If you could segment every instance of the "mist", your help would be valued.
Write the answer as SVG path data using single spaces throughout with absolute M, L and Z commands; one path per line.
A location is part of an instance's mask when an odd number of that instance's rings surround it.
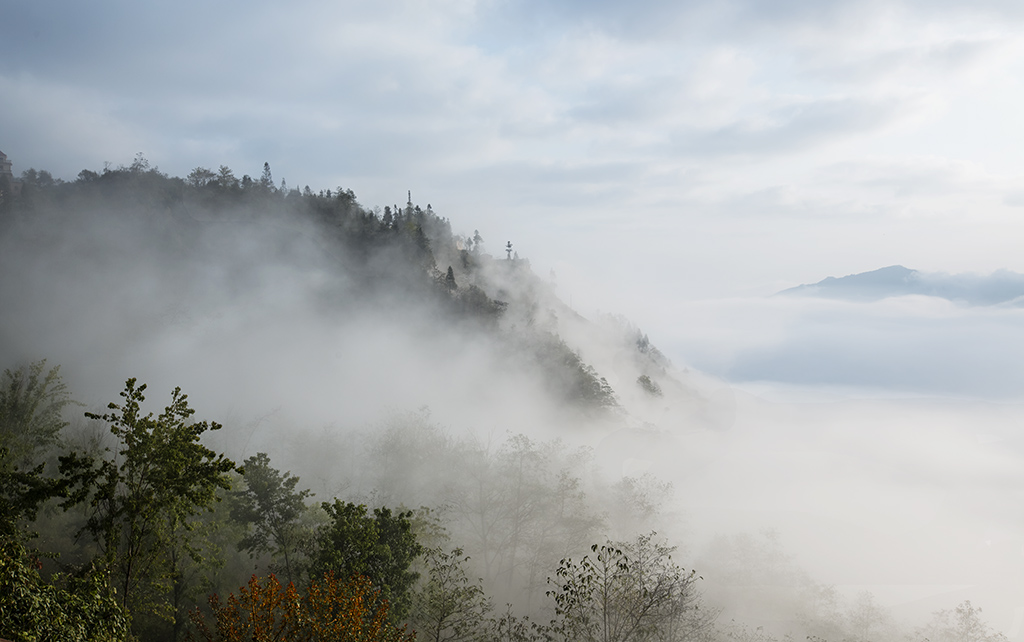
M 1021 516 L 1013 510 L 1024 476 L 1024 440 L 1017 429 L 1024 414 L 1017 392 L 1022 371 L 1013 339 L 1022 312 L 1016 307 L 969 306 L 918 294 L 867 301 L 772 297 L 682 303 L 689 324 L 646 334 L 623 315 L 578 311 L 558 298 L 556 282 L 534 275 L 527 258 L 495 257 L 499 243 L 477 243 L 477 271 L 453 270 L 465 290 L 471 281 L 504 307 L 494 321 L 475 322 L 451 311 L 418 280 L 427 274 L 394 248 L 361 253 L 332 238 L 330 228 L 280 202 L 224 209 L 186 198 L 172 206 L 147 201 L 148 189 L 137 185 L 126 199 L 37 200 L 4 221 L 0 260 L 0 360 L 9 367 L 41 359 L 58 365 L 75 399 L 96 412 L 113 400 L 127 377 L 138 377 L 158 406 L 176 385 L 188 395 L 199 415 L 226 426 L 207 441 L 239 461 L 263 451 L 324 500 L 334 495 L 371 503 L 433 508 L 457 535 L 468 536 L 475 510 L 446 475 L 458 468 L 483 481 L 509 457 L 535 457 L 535 484 L 571 472 L 582 486 L 572 501 L 588 537 L 629 538 L 652 529 L 679 548 L 679 560 L 703 573 L 705 593 L 722 621 L 767 627 L 777 635 L 807 630 L 809 618 L 823 618 L 819 595 L 834 589 L 832 610 L 854 609 L 866 598 L 907 628 L 968 599 L 984 606 L 987 621 L 1013 638 L 1020 634 Z M 497 596 L 527 609 L 536 607 L 514 553 L 482 547 L 476 563 Z M 565 396 L 550 369 L 565 367 L 559 340 L 614 393 L 610 405 L 588 406 Z M 435 282 L 474 235 L 434 236 Z M 153 175 L 121 169 L 127 181 Z
M 655 531 L 678 549 L 674 559 L 700 573 L 708 607 L 719 609 L 720 639 L 904 639 L 937 611 L 971 600 L 994 627 L 1017 641 L 1024 626 L 1020 505 L 1024 372 L 1021 233 L 1020 74 L 1024 60 L 1024 12 L 1007 2 L 678 3 L 530 2 L 276 3 L 72 6 L 13 0 L 0 24 L 0 148 L 14 164 L 13 180 L 32 167 L 60 178 L 9 210 L 0 176 L 0 371 L 47 359 L 84 407 L 67 408 L 71 443 L 87 443 L 105 429 L 81 416 L 115 401 L 129 376 L 147 384 L 149 410 L 158 410 L 179 385 L 202 418 L 225 424 L 203 440 L 239 461 L 263 451 L 316 497 L 436 510 L 494 597 L 539 613 L 545 572 L 573 547 Z M 510 494 L 512 461 L 534 465 L 536 497 L 558 495 L 571 508 L 525 552 L 476 538 L 466 483 Z M 265 160 L 275 177 L 233 192 L 193 169 L 223 164 L 257 177 Z M 387 208 L 418 207 L 426 226 L 383 225 Z M 898 266 L 899 283 L 838 282 Z
M 188 239 L 174 238 L 178 231 L 168 230 L 166 236 L 136 212 L 75 212 L 78 226 L 52 225 L 45 215 L 19 223 L 3 251 L 4 294 L 20 304 L 5 307 L 3 345 L 8 362 L 62 353 L 65 376 L 81 398 L 91 404 L 103 403 L 127 376 L 137 376 L 161 392 L 177 385 L 195 390 L 190 395 L 201 413 L 238 413 L 246 420 L 280 410 L 298 425 L 314 428 L 339 420 L 361 425 L 394 411 L 434 404 L 439 409 L 461 406 L 467 418 L 500 402 L 478 382 L 493 380 L 497 388 L 529 386 L 511 367 L 505 376 L 494 368 L 497 358 L 479 338 L 452 325 L 447 332 L 437 310 L 399 290 L 368 294 L 351 281 L 311 226 L 268 213 L 240 212 L 232 219 L 201 223 L 189 217 L 172 223 L 188 228 Z
M 941 605 L 970 599 L 984 606 L 991 623 L 1013 640 L 1022 635 L 1020 567 L 1024 560 L 1019 512 L 1013 509 L 1021 482 L 1022 362 L 1017 339 L 1023 318 L 1012 294 L 989 296 L 1018 275 L 997 274 L 922 274 L 920 280 L 931 289 L 959 289 L 948 297 L 880 289 L 870 297 L 829 294 L 790 296 L 775 294 L 666 302 L 657 306 L 666 317 L 686 322 L 649 326 L 660 347 L 689 367 L 728 382 L 735 399 L 735 418 L 727 428 L 677 446 L 679 460 L 663 450 L 657 458 L 659 474 L 674 480 L 695 539 L 714 539 L 714 534 L 775 532 L 782 551 L 817 581 L 836 587 L 850 599 L 866 590 L 902 621 L 921 621 Z M 770 610 L 738 609 L 766 620 Z

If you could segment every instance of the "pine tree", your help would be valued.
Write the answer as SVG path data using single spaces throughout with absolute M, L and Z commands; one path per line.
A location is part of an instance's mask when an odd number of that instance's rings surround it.
M 269 162 L 265 162 L 260 180 L 260 185 L 268 190 L 273 191 L 274 187 L 274 184 L 270 167 Z

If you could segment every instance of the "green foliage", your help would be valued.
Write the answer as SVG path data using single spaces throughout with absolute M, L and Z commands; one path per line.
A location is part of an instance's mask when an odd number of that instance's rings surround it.
M 660 397 L 664 395 L 659 384 L 651 379 L 648 375 L 645 374 L 638 377 L 637 382 L 646 393 L 654 397 Z
M 16 468 L 0 465 L 0 537 L 23 541 L 31 537 L 30 533 L 19 531 L 20 522 L 34 520 L 42 504 L 52 498 L 62 496 L 66 493 L 66 483 L 62 480 L 49 478 L 43 475 L 44 463 L 28 471 L 21 471 Z M 0 447 L 0 463 L 7 458 L 7 450 Z
M 193 518 L 214 504 L 217 490 L 229 488 L 229 472 L 235 468 L 234 463 L 202 445 L 199 438 L 207 431 L 220 429 L 220 424 L 205 422 L 189 423 L 193 412 L 179 388 L 173 391 L 171 402 L 159 416 L 141 414 L 145 385 L 135 387 L 135 379 L 129 379 L 122 394 L 123 404 L 111 403 L 108 407 L 112 412 L 101 416 L 87 413 L 89 417 L 107 422 L 118 444 L 112 457 L 95 460 L 74 453 L 61 459 L 61 471 L 76 489 L 67 502 L 85 501 L 89 508 L 89 516 L 82 532 L 90 534 L 101 548 L 104 565 L 110 570 L 121 604 L 132 617 L 145 613 L 168 614 L 168 593 L 176 571 L 172 556 L 183 553 L 197 560 L 201 558 L 199 550 L 192 544 Z
M 557 561 L 578 549 L 580 542 L 591 541 L 602 522 L 599 511 L 588 501 L 583 477 L 592 461 L 589 449 L 571 449 L 558 440 L 539 442 L 522 435 L 511 435 L 497 449 L 471 439 L 453 439 L 421 415 L 411 414 L 394 418 L 375 432 L 358 478 L 367 482 L 366 492 L 372 492 L 383 504 L 436 506 L 453 538 L 473 560 L 466 566 L 483 579 L 484 586 L 501 603 L 511 600 L 526 606 L 542 600 L 545 576 Z M 443 539 L 427 540 L 423 528 L 416 529 L 418 541 L 432 547 L 445 544 Z
M 201 167 L 195 167 L 188 175 L 185 180 L 188 185 L 193 188 L 200 189 L 212 184 L 217 178 L 217 174 L 207 168 Z
M 127 619 L 116 600 L 108 596 L 109 592 L 104 575 L 91 568 L 79 577 L 55 577 L 56 584 L 49 584 L 43 581 L 37 570 L 38 563 L 17 540 L 0 536 L 0 637 L 17 642 L 53 641 L 58 642 L 112 642 L 126 639 L 128 631 Z
M 686 572 L 671 561 L 672 548 L 656 542 L 653 533 L 627 543 L 610 543 L 591 546 L 592 553 L 578 561 L 563 558 L 554 578 L 548 578 L 553 588 L 547 593 L 554 603 L 555 617 L 550 627 L 555 638 L 573 642 L 635 642 L 665 640 L 694 639 L 710 631 L 716 613 L 702 607 L 696 584 L 699 578 L 694 571 Z
M 492 320 L 501 315 L 507 304 L 493 299 L 481 288 L 470 283 L 467 287 L 460 288 L 455 299 L 459 307 L 459 311 L 466 316 L 483 320 Z
M 224 540 L 230 537 L 231 525 L 226 522 L 226 512 L 219 503 L 211 510 L 203 513 L 192 520 L 179 524 L 167 552 L 167 562 L 168 584 L 166 617 L 149 618 L 144 629 L 140 626 L 140 638 L 146 640 L 166 639 L 174 641 L 182 639 L 188 620 L 188 614 L 198 600 L 207 595 L 214 586 L 213 578 L 224 564 L 226 548 Z M 243 575 L 235 574 L 232 580 Z
M 462 565 L 470 559 L 464 556 L 462 549 L 456 548 L 449 552 L 439 546 L 424 551 L 427 580 L 413 597 L 411 621 L 419 639 L 435 642 L 465 642 L 480 637 L 485 629 L 487 615 L 492 607 L 479 582 L 470 582 Z
M 239 549 L 249 552 L 250 556 L 267 552 L 282 560 L 284 574 L 289 582 L 295 581 L 301 570 L 300 554 L 307 547 L 312 536 L 312 529 L 300 520 L 306 510 L 305 499 L 312 493 L 308 490 L 295 491 L 299 478 L 270 467 L 270 457 L 265 453 L 260 453 L 243 461 L 244 489 L 232 493 L 231 518 L 247 526 L 247 533 L 238 545 Z
M 260 187 L 271 192 L 275 189 L 269 162 L 265 162 L 259 183 Z
M 62 414 L 65 407 L 73 403 L 59 374 L 59 366 L 47 369 L 45 360 L 12 370 L 5 370 L 0 385 L 0 537 L 13 537 L 25 542 L 32 534 L 18 529 L 35 518 L 40 508 L 47 500 L 65 494 L 66 484 L 60 480 L 52 479 L 44 474 L 46 464 L 40 461 L 48 449 L 58 443 L 61 431 L 67 424 Z
M 531 351 L 547 377 L 552 390 L 562 395 L 566 400 L 580 404 L 587 408 L 597 409 L 612 408 L 618 405 L 614 391 L 605 378 L 601 377 L 593 366 L 585 363 L 577 352 L 573 350 L 557 335 L 549 333 L 539 333 L 534 336 L 525 337 L 527 343 L 523 347 Z
M 235 176 L 232 170 L 225 165 L 221 165 L 217 173 L 216 182 L 219 187 L 224 190 L 235 190 L 239 188 L 240 182 Z
M 57 443 L 60 433 L 67 423 L 63 418 L 64 408 L 73 403 L 64 383 L 59 376 L 59 365 L 47 370 L 46 361 L 42 360 L 13 370 L 7 369 L 0 380 L 0 448 L 7 450 L 7 455 L 0 464 L 3 467 L 35 465 L 41 452 Z
M 311 570 L 315 577 L 333 571 L 340 577 L 365 576 L 380 590 L 381 597 L 390 602 L 397 622 L 403 620 L 408 612 L 410 591 L 419 576 L 417 572 L 410 570 L 413 560 L 422 553 L 422 547 L 416 540 L 412 530 L 412 511 L 395 513 L 385 507 L 374 509 L 372 517 L 367 512 L 367 507 L 335 499 L 334 503 L 323 502 L 322 506 L 329 516 L 330 522 L 320 529 L 318 536 L 319 549 Z

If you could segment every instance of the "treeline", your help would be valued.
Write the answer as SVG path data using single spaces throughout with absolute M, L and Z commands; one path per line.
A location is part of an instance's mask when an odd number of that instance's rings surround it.
M 503 348 L 511 363 L 524 360 L 546 380 L 548 389 L 564 403 L 591 414 L 617 406 L 617 396 L 605 379 L 559 336 L 555 316 L 545 301 L 553 298 L 548 288 L 511 249 L 497 259 L 487 253 L 479 230 L 470 235 L 454 234 L 449 220 L 437 214 L 429 203 L 421 208 L 408 193 L 406 204 L 369 208 L 362 206 L 351 189 L 338 188 L 315 191 L 288 187 L 284 179 L 276 185 L 268 163 L 259 178 L 237 177 L 226 165 L 214 170 L 197 166 L 185 179 L 161 173 L 140 154 L 129 166 L 81 171 L 75 181 L 62 181 L 46 171 L 31 169 L 22 173 L 20 194 L 10 194 L 0 202 L 0 237 L 7 236 L 17 244 L 38 244 L 41 252 L 49 238 L 57 245 L 75 246 L 75 237 L 91 226 L 116 230 L 128 243 L 153 245 L 144 260 L 167 263 L 169 272 L 223 250 L 223 238 L 260 232 L 267 245 L 265 252 L 284 251 L 300 236 L 323 257 L 334 278 L 324 285 L 320 304 L 325 311 L 383 299 L 412 301 L 452 325 L 462 324 L 488 334 L 488 339 Z
M 671 488 L 652 479 L 623 479 L 609 486 L 590 475 L 589 451 L 512 435 L 493 449 L 472 439 L 453 439 L 420 414 L 396 418 L 389 427 L 366 437 L 351 475 L 359 480 L 344 497 L 316 498 L 297 475 L 277 469 L 266 452 L 235 462 L 203 445 L 204 436 L 222 427 L 211 421 L 195 421 L 186 396 L 176 389 L 160 413 L 148 411 L 145 386 L 131 379 L 105 413 L 83 413 L 103 434 L 71 431 L 66 416 L 76 406 L 55 369 L 40 362 L 4 372 L 0 395 L 0 637 L 13 640 L 263 640 L 632 641 L 679 640 L 757 642 L 791 639 L 796 632 L 813 641 L 924 640 L 947 642 L 1004 642 L 969 601 L 936 615 L 927 625 L 908 633 L 867 593 L 846 607 L 832 589 L 814 583 L 781 551 L 776 538 L 722 537 L 699 558 L 706 571 L 685 570 L 673 558 L 676 548 L 650 530 Z M 745 604 L 747 617 L 795 617 L 781 633 L 718 617 L 721 605 L 740 612 Z M 705 574 L 712 579 L 709 600 L 704 597 Z
M 183 248 L 198 241 L 204 225 L 229 222 L 241 226 L 275 220 L 311 223 L 343 270 L 363 277 L 362 285 L 394 287 L 397 277 L 423 288 L 432 283 L 440 291 L 449 291 L 444 281 L 447 274 L 438 270 L 439 261 L 472 266 L 473 258 L 468 251 L 462 256 L 448 221 L 436 215 L 428 204 L 426 210 L 408 200 L 404 207 L 388 206 L 382 211 L 361 207 L 351 189 L 321 190 L 315 194 L 308 186 L 302 191 L 274 185 L 269 164 L 265 164 L 262 177 L 255 180 L 247 175 L 237 179 L 231 169 L 223 166 L 216 172 L 198 166 L 184 179 L 162 173 L 139 154 L 131 165 L 97 171 L 82 170 L 75 181 L 56 179 L 47 171 L 28 170 L 22 173 L 20 194 L 8 198 L 3 210 L 7 225 L 45 215 L 68 224 L 92 216 L 116 219 L 119 213 L 136 220 L 148 219 L 164 240 Z M 370 256 L 385 255 L 389 261 L 367 261 Z
M 2 555 L 0 571 L 0 636 L 14 640 L 234 639 L 397 640 L 416 636 L 434 640 L 525 640 L 654 639 L 655 632 L 710 632 L 714 611 L 701 608 L 697 576 L 672 562 L 672 548 L 650 534 L 616 544 L 598 538 L 601 517 L 589 512 L 577 470 L 584 454 L 515 436 L 493 454 L 477 446 L 454 444 L 430 426 L 407 421 L 380 436 L 369 448 L 380 487 L 377 496 L 392 503 L 372 509 L 343 497 L 316 502 L 297 476 L 277 470 L 264 452 L 237 463 L 203 445 L 204 434 L 222 429 L 218 423 L 195 420 L 186 395 L 175 389 L 160 413 L 147 411 L 146 386 L 131 379 L 105 413 L 84 413 L 107 431 L 106 439 L 73 437 L 63 415 L 75 405 L 55 369 L 39 363 L 5 372 L 0 390 L 0 488 Z M 544 597 L 545 604 L 524 605 L 496 610 L 491 585 Z M 398 498 L 414 494 L 409 486 L 418 475 L 426 482 L 416 489 L 424 499 L 445 497 L 448 504 L 408 511 Z M 459 456 L 467 483 L 456 489 L 429 472 L 453 463 Z M 482 567 L 490 575 L 486 580 L 469 574 Z M 405 437 L 417 430 L 424 438 L 410 443 Z

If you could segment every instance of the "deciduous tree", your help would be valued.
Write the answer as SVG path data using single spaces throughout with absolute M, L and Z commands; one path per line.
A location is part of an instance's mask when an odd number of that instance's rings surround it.
M 205 187 L 216 180 L 217 174 L 208 168 L 200 167 L 195 167 L 188 175 L 185 180 L 188 185 L 194 188 L 200 189 Z
M 127 620 L 116 600 L 108 595 L 105 575 L 93 568 L 87 569 L 78 577 L 54 577 L 55 583 L 47 583 L 41 578 L 32 555 L 21 543 L 12 538 L 0 537 L 0 638 L 23 642 L 47 640 L 59 640 L 63 642 L 112 642 L 125 640 L 128 631 Z
M 657 542 L 654 533 L 638 537 L 635 541 L 591 546 L 592 553 L 578 561 L 564 558 L 550 583 L 553 588 L 547 592 L 554 603 L 555 615 L 550 629 L 557 639 L 575 642 L 638 642 L 700 639 L 711 631 L 715 613 L 703 607 L 696 585 L 699 578 L 695 571 L 686 572 L 671 560 L 673 548 Z
M 64 408 L 74 403 L 59 375 L 59 366 L 47 369 L 45 359 L 13 370 L 5 370 L 0 381 L 0 448 L 7 448 L 7 457 L 0 460 L 3 467 L 34 465 L 41 451 L 55 444 L 61 431 L 67 424 L 63 417 Z
M 357 576 L 342 580 L 331 572 L 313 581 L 304 593 L 300 593 L 292 583 L 283 587 L 273 574 L 262 581 L 254 575 L 245 587 L 240 588 L 237 597 L 232 593 L 224 602 L 215 594 L 209 600 L 214 622 L 213 628 L 197 610 L 193 616 L 199 639 L 209 642 L 413 642 L 415 634 L 408 634 L 389 620 L 389 607 L 386 601 L 379 603 L 376 589 L 365 576 Z
M 301 567 L 298 557 L 303 546 L 312 536 L 312 531 L 301 522 L 301 518 L 306 509 L 305 500 L 312 492 L 308 490 L 295 491 L 299 478 L 271 467 L 269 456 L 264 452 L 244 460 L 244 488 L 233 493 L 231 515 L 233 519 L 247 525 L 248 532 L 239 543 L 239 550 L 246 550 L 252 555 L 268 552 L 282 560 L 284 573 L 288 582 L 296 581 Z
M 395 513 L 385 507 L 374 509 L 371 517 L 366 506 L 343 502 L 336 499 L 333 504 L 325 502 L 321 505 L 330 517 L 330 522 L 321 528 L 318 537 L 318 552 L 313 565 L 314 577 L 332 571 L 340 577 L 365 576 L 379 589 L 381 597 L 390 603 L 395 621 L 401 621 L 407 615 L 409 593 L 420 574 L 410 569 L 413 561 L 422 551 L 422 546 L 416 541 L 410 520 L 412 511 Z
M 470 582 L 462 565 L 469 560 L 458 547 L 449 552 L 440 546 L 425 550 L 424 557 L 427 576 L 426 581 L 413 598 L 412 621 L 419 639 L 435 642 L 462 642 L 477 639 L 484 629 L 487 616 L 492 607 L 479 582 Z
M 107 422 L 117 442 L 116 450 L 109 458 L 99 457 L 98 461 L 75 453 L 61 458 L 61 470 L 76 490 L 67 502 L 86 501 L 90 514 L 82 532 L 91 535 L 100 547 L 104 564 L 110 570 L 121 606 L 131 615 L 142 613 L 167 613 L 167 595 L 173 573 L 168 558 L 168 552 L 177 547 L 195 557 L 199 553 L 190 545 L 191 519 L 215 502 L 217 488 L 229 488 L 229 472 L 236 468 L 232 461 L 202 445 L 199 440 L 204 432 L 221 428 L 218 423 L 189 421 L 194 412 L 178 387 L 173 391 L 171 402 L 160 415 L 142 414 L 145 385 L 136 387 L 136 379 L 129 379 L 120 395 L 124 402 L 108 404 L 109 413 L 102 415 L 87 413 L 89 417 Z

